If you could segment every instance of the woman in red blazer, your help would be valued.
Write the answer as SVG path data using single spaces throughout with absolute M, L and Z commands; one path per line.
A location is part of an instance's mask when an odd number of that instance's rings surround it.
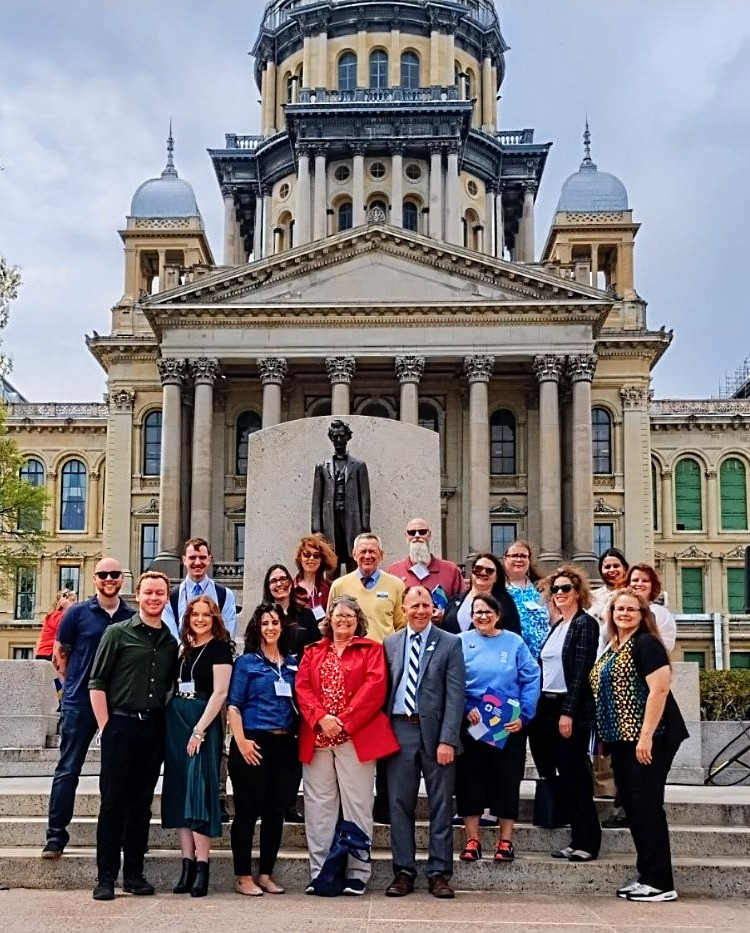
M 312 881 L 319 873 L 331 847 L 340 808 L 345 819 L 354 822 L 371 838 L 375 760 L 397 752 L 399 747 L 383 708 L 387 690 L 387 669 L 382 645 L 366 637 L 367 621 L 356 600 L 349 596 L 333 600 L 322 629 L 323 639 L 305 648 L 294 687 L 301 716 L 299 746 L 303 770 L 306 833 L 310 856 L 311 881 L 307 891 L 313 893 Z M 344 894 L 363 895 L 370 876 L 370 865 L 350 857 Z

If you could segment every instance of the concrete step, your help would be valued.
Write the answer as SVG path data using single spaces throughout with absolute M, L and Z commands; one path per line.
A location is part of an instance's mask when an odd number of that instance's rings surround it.
M 6 748 L 0 749 L 0 778 L 41 777 L 52 777 L 59 758 L 59 749 L 55 746 L 43 748 Z M 100 764 L 100 749 L 92 747 L 88 751 L 81 774 L 87 776 L 98 776 Z M 59 736 L 51 737 L 59 740 Z
M 673 856 L 690 858 L 710 857 L 715 858 L 730 858 L 750 856 L 750 827 L 709 826 L 693 827 L 673 826 L 670 831 Z M 46 817 L 2 817 L 0 821 L 0 846 L 41 849 L 45 841 Z M 570 838 L 568 829 L 547 830 L 520 822 L 514 832 L 514 844 L 519 853 L 547 854 L 568 845 Z M 603 855 L 633 855 L 634 849 L 629 830 L 604 830 L 601 850 Z M 96 817 L 77 817 L 69 828 L 71 847 L 95 847 Z M 149 844 L 155 849 L 174 849 L 177 845 L 176 831 L 163 829 L 157 820 L 152 820 Z M 306 839 L 304 825 L 285 824 L 282 845 L 289 850 L 306 850 Z M 375 824 L 374 847 L 386 851 L 390 845 L 390 826 Z M 491 858 L 497 833 L 492 828 L 482 828 L 481 839 L 485 855 Z M 418 849 L 426 849 L 428 844 L 428 824 L 420 821 L 415 828 Z M 230 849 L 229 825 L 224 825 L 221 837 L 214 840 L 213 847 L 217 849 Z M 454 850 L 458 853 L 465 841 L 462 828 L 454 827 Z
M 513 864 L 494 864 L 489 858 L 469 865 L 455 860 L 453 882 L 457 890 L 475 890 L 537 893 L 550 890 L 560 895 L 587 894 L 611 895 L 616 887 L 633 877 L 633 859 L 629 856 L 605 856 L 593 863 L 573 864 L 543 855 L 522 853 Z M 4 887 L 47 889 L 84 889 L 93 886 L 96 876 L 95 853 L 92 848 L 69 848 L 62 859 L 56 862 L 43 860 L 25 848 L 0 848 L 0 876 Z M 676 887 L 681 895 L 697 895 L 713 897 L 745 896 L 750 888 L 750 859 L 675 858 L 674 863 Z M 170 892 L 179 875 L 180 857 L 178 852 L 152 849 L 146 857 L 146 875 L 162 894 Z M 273 877 L 293 891 L 302 891 L 309 877 L 307 855 L 302 851 L 282 850 Z M 231 855 L 226 851 L 217 851 L 212 856 L 211 884 L 213 891 L 231 891 L 234 885 Z M 372 890 L 383 890 L 392 878 L 391 854 L 376 850 L 373 859 Z M 418 863 L 423 872 L 427 853 L 419 851 Z M 427 887 L 420 877 L 419 888 Z

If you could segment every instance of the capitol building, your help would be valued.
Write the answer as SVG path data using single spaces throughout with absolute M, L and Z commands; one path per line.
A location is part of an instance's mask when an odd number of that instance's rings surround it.
M 496 104 L 505 75 L 507 47 L 493 0 L 271 0 L 252 48 L 261 115 L 259 136 L 231 131 L 210 153 L 224 210 L 223 243 L 209 243 L 194 192 L 168 139 L 165 168 L 135 190 L 122 225 L 124 287 L 114 281 L 110 332 L 85 338 L 108 380 L 105 404 L 10 403 L 8 428 L 28 461 L 23 473 L 50 492 L 45 552 L 37 567 L 19 570 L 15 588 L 0 602 L 0 657 L 25 657 L 59 587 L 71 586 L 86 596 L 96 559 L 112 555 L 136 576 L 156 559 L 172 567 L 188 534 L 211 540 L 217 580 L 242 592 L 249 435 L 266 427 L 312 416 L 366 415 L 411 423 L 439 434 L 443 554 L 459 564 L 481 549 L 500 553 L 517 536 L 534 542 L 544 567 L 569 557 L 595 573 L 597 555 L 611 545 L 658 566 L 671 610 L 683 617 L 675 657 L 713 667 L 750 666 L 750 628 L 744 617 L 744 549 L 749 540 L 750 402 L 739 387 L 736 397 L 698 401 L 652 398 L 650 376 L 675 336 L 654 320 L 638 290 L 637 234 L 650 206 L 630 204 L 626 183 L 598 166 L 587 126 L 583 135 L 580 166 L 571 165 L 552 217 L 537 217 L 535 206 L 551 145 L 526 128 L 503 127 Z M 541 254 L 534 251 L 539 229 L 547 229 Z

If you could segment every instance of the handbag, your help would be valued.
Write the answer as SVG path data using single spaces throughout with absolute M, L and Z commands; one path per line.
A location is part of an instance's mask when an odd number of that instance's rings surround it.
M 611 756 L 603 754 L 595 754 L 592 759 L 594 797 L 603 798 L 615 798 L 616 794 L 616 787 L 611 762 Z
M 562 827 L 569 823 L 567 802 L 562 791 L 562 785 L 558 776 L 537 780 L 534 801 L 532 823 L 536 826 L 551 829 Z
M 319 874 L 312 882 L 313 893 L 319 896 L 332 897 L 341 895 L 347 879 L 347 864 L 350 856 L 368 864 L 371 860 L 371 839 L 357 824 L 342 819 L 337 822 L 331 847 Z

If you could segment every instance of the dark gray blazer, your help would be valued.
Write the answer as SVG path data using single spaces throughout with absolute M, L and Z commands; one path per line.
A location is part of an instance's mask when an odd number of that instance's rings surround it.
M 460 730 L 464 712 L 465 680 L 465 668 L 460 638 L 438 628 L 433 624 L 430 629 L 428 641 L 421 660 L 417 699 L 421 735 L 425 745 L 430 751 L 435 751 L 440 743 L 448 744 L 461 751 Z M 408 627 L 386 637 L 383 646 L 385 651 L 389 675 L 389 689 L 385 710 L 388 715 L 392 713 L 395 694 L 403 675 L 405 647 Z
M 345 525 L 347 546 L 351 555 L 354 540 L 359 533 L 371 531 L 370 520 L 370 495 L 369 478 L 366 463 L 349 455 L 345 476 Z M 332 457 L 315 465 L 312 498 L 311 521 L 311 532 L 324 534 L 332 545 L 335 541 L 334 508 L 335 483 Z

